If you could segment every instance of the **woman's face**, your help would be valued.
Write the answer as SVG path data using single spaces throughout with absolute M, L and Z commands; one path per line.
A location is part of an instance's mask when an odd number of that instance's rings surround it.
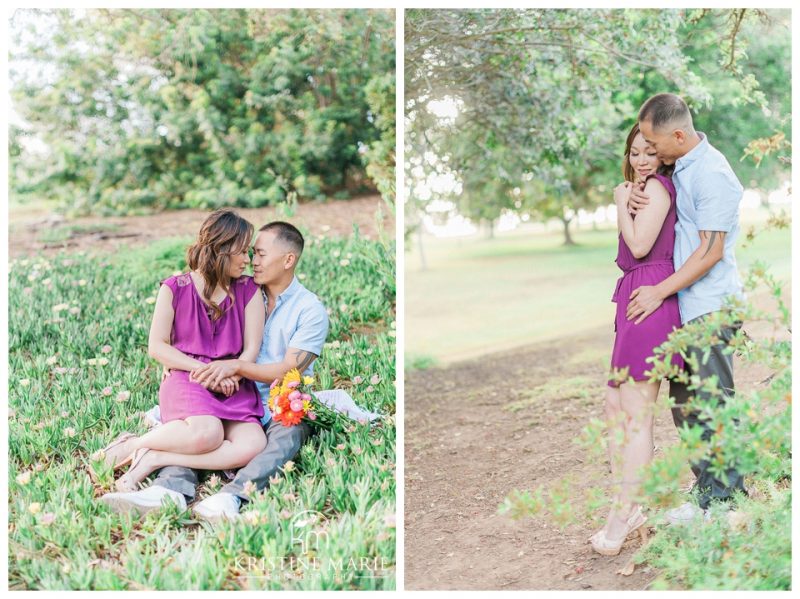
M 645 141 L 644 137 L 640 131 L 634 138 L 630 149 L 629 160 L 630 164 L 634 171 L 637 180 L 642 180 L 650 174 L 654 174 L 662 163 L 653 147 L 648 145 Z
M 249 248 L 246 244 L 243 248 L 234 248 L 229 254 L 229 264 L 228 275 L 232 278 L 238 278 L 242 276 L 250 263 Z

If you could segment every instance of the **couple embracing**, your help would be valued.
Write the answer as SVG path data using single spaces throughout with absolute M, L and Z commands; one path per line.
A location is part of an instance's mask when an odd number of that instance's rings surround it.
M 313 362 L 321 353 L 328 332 L 328 315 L 321 301 L 300 283 L 294 273 L 304 247 L 303 235 L 291 224 L 278 221 L 262 226 L 251 249 L 254 226 L 231 210 L 221 208 L 205 218 L 195 243 L 186 251 L 189 272 L 164 279 L 158 294 L 148 341 L 149 354 L 163 365 L 165 373 L 159 389 L 160 424 L 142 436 L 124 433 L 95 456 L 114 469 L 129 468 L 115 483 L 118 491 L 101 496 L 101 501 L 117 511 L 147 512 L 170 500 L 183 509 L 195 497 L 199 470 L 238 470 L 234 478 L 217 493 L 192 506 L 197 517 L 211 520 L 236 518 L 241 505 L 253 491 L 261 491 L 288 461 L 293 459 L 312 432 L 305 421 L 290 427 L 276 421 L 265 407 L 270 385 L 294 368 L 307 377 L 313 375 Z M 150 486 L 139 491 L 139 483 L 158 470 L 158 475 Z M 252 260 L 254 277 L 243 274 Z
M 617 263 L 623 272 L 612 299 L 617 303 L 611 379 L 608 383 L 605 410 L 609 427 L 608 450 L 612 476 L 620 485 L 605 525 L 589 539 L 594 550 L 604 555 L 617 555 L 627 536 L 636 530 L 645 538 L 647 519 L 635 501 L 640 485 L 640 469 L 653 459 L 653 409 L 661 381 L 650 382 L 648 359 L 676 328 L 724 309 L 729 297 L 743 297 L 733 249 L 738 235 L 738 211 L 743 189 L 724 156 L 693 125 L 691 114 L 685 102 L 674 94 L 658 94 L 645 101 L 627 138 L 623 166 L 625 182 L 614 189 L 620 235 Z M 669 524 L 691 524 L 707 511 L 712 499 L 729 502 L 735 491 L 745 492 L 742 476 L 733 468 L 726 470 L 726 481 L 713 476 L 706 459 L 690 465 L 696 478 L 697 506 L 692 501 L 665 513 Z M 721 393 L 718 400 L 722 404 L 734 391 L 732 355 L 726 349 L 741 323 L 716 332 L 719 343 L 709 348 L 690 347 L 687 352 L 697 358 L 700 379 L 717 378 Z M 707 390 L 690 391 L 686 384 L 670 380 L 670 394 L 676 401 L 671 413 L 676 427 L 700 427 L 705 441 L 715 434 L 696 408 L 691 408 L 691 395 L 711 397 Z M 672 365 L 689 371 L 690 365 L 677 355 L 672 357 Z M 705 351 L 710 350 L 707 361 L 702 358 Z

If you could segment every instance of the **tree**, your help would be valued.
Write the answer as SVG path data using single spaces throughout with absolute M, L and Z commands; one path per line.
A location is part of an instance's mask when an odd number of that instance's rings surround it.
M 539 213 L 567 215 L 582 207 L 590 207 L 600 188 L 618 181 L 624 139 L 643 100 L 653 93 L 667 90 L 679 93 L 694 107 L 710 106 L 722 80 L 738 87 L 738 94 L 726 96 L 740 106 L 748 100 L 758 106 L 762 100 L 749 72 L 741 65 L 741 37 L 762 13 L 756 11 L 606 10 L 409 10 L 406 19 L 406 155 L 432 154 L 442 159 L 406 164 L 407 179 L 428 176 L 442 161 L 457 178 L 468 169 L 493 172 L 492 164 L 500 161 L 509 181 L 524 182 L 535 176 L 551 190 L 541 196 Z M 727 59 L 723 78 L 695 69 L 693 57 L 713 36 Z M 453 122 L 437 117 L 431 106 L 438 101 L 458 106 L 458 113 Z M 726 120 L 742 115 L 723 102 Z M 785 99 L 786 84 L 772 86 L 776 96 Z M 721 56 L 716 48 L 710 59 L 706 48 L 703 65 Z M 504 202 L 503 194 L 493 194 L 487 201 Z M 704 33 L 686 41 L 700 27 Z M 784 35 L 781 47 L 788 47 L 788 36 Z M 745 146 L 738 138 L 739 150 L 737 157 Z M 416 175 L 410 171 L 424 169 Z
M 393 11 L 360 10 L 92 10 L 81 13 L 63 10 L 38 13 L 18 12 L 12 64 L 46 69 L 50 77 L 30 77 L 20 66 L 11 69 L 14 107 L 27 124 L 27 130 L 50 146 L 50 152 L 35 190 L 59 196 L 75 210 L 128 211 L 131 206 L 149 208 L 188 206 L 211 207 L 226 204 L 257 206 L 280 202 L 290 194 L 314 198 L 333 193 L 371 188 L 359 148 L 367 148 L 382 138 L 367 100 L 369 82 L 394 72 Z M 386 84 L 373 88 L 373 105 L 393 104 L 378 96 L 394 92 Z M 35 27 L 33 38 L 26 28 Z

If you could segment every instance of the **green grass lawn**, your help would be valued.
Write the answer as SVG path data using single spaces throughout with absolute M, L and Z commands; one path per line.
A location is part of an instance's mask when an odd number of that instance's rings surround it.
M 52 258 L 36 257 L 12 261 L 9 280 L 9 587 L 15 589 L 395 589 L 395 282 L 393 246 L 353 237 L 347 239 L 309 238 L 297 275 L 329 307 L 331 324 L 327 345 L 315 368 L 319 389 L 346 387 L 359 405 L 387 416 L 378 427 L 354 423 L 322 432 L 303 447 L 297 459 L 269 489 L 248 504 L 240 521 L 212 527 L 192 520 L 191 513 L 169 509 L 139 517 L 112 513 L 97 497 L 113 488 L 110 474 L 96 487 L 85 470 L 87 457 L 123 431 L 145 432 L 140 413 L 156 404 L 160 367 L 146 355 L 147 334 L 159 280 L 182 269 L 186 239 L 168 239 L 144 249 L 115 252 L 114 256 L 65 253 Z M 321 513 L 326 536 L 313 556 L 294 541 L 287 522 L 306 509 Z M 218 477 L 207 477 L 198 491 L 200 499 L 221 486 Z
M 447 363 L 491 352 L 558 338 L 605 326 L 613 330 L 614 305 L 610 300 L 620 271 L 614 262 L 617 244 L 617 230 L 608 229 L 596 231 L 580 231 L 574 236 L 578 246 L 564 247 L 559 233 L 527 234 L 517 231 L 490 240 L 482 238 L 442 239 L 426 237 L 424 241 L 428 269 L 422 272 L 416 243 L 408 244 L 414 249 L 406 254 L 405 285 L 405 352 L 407 364 Z M 768 262 L 775 276 L 788 280 L 790 276 L 790 230 L 784 229 L 760 233 L 753 242 L 736 250 L 741 272 L 756 260 Z

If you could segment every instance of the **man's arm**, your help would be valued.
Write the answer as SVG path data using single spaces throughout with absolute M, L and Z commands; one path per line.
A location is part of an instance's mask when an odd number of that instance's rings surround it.
M 249 362 L 235 361 L 238 363 L 236 371 L 239 375 L 252 380 L 271 384 L 276 379 L 280 379 L 290 370 L 295 368 L 302 373 L 309 367 L 318 356 L 308 351 L 293 348 L 289 348 L 286 353 L 282 362 L 269 364 L 260 364 Z
M 217 385 L 223 379 L 237 375 L 256 381 L 270 384 L 276 379 L 281 379 L 290 369 L 297 368 L 301 373 L 307 369 L 318 356 L 311 352 L 294 348 L 288 348 L 283 360 L 278 363 L 259 364 L 238 359 L 217 361 L 206 364 L 192 372 L 192 379 L 205 387 Z
M 638 317 L 634 324 L 638 324 L 655 311 L 666 298 L 689 286 L 707 274 L 723 257 L 725 232 L 715 231 L 699 231 L 701 245 L 691 255 L 680 269 L 656 286 L 642 286 L 632 292 L 627 310 L 627 321 Z

